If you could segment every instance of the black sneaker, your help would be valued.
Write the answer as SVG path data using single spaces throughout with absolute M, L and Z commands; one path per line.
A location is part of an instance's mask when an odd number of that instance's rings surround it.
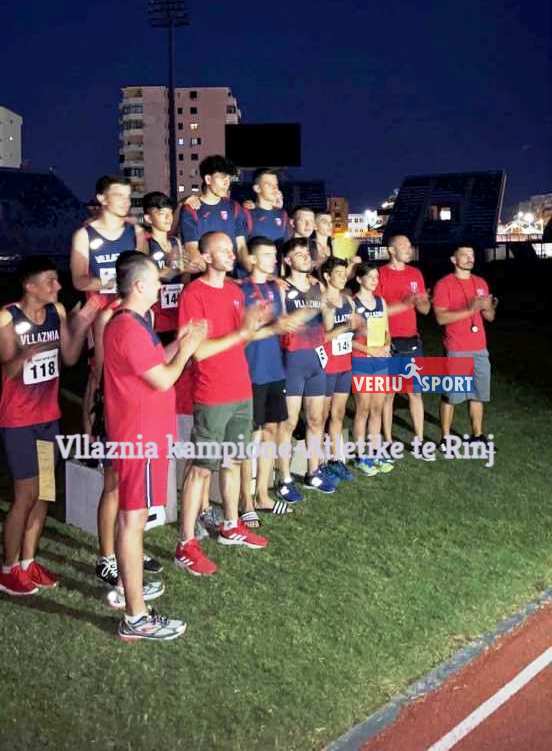
M 96 575 L 99 581 L 112 588 L 116 586 L 118 581 L 118 568 L 116 559 L 114 555 L 110 556 L 102 556 L 97 559 L 96 566 Z
M 152 574 L 160 574 L 163 570 L 163 565 L 158 561 L 150 556 L 144 554 L 144 572 Z

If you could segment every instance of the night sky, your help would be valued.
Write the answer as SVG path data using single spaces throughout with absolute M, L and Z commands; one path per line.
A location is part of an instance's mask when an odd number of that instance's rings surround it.
M 348 197 L 354 211 L 380 203 L 407 174 L 504 168 L 508 174 L 506 207 L 535 193 L 552 191 L 552 73 L 550 59 L 552 16 L 549 0 L 526 1 L 424 0 L 300 0 L 263 3 L 250 1 L 208 3 L 190 0 L 191 26 L 178 31 L 177 86 L 230 86 L 238 99 L 244 122 L 301 121 L 303 128 L 303 167 L 297 176 L 326 179 L 328 191 Z M 34 169 L 53 168 L 81 198 L 91 197 L 96 176 L 117 170 L 117 108 L 120 86 L 166 84 L 165 32 L 148 27 L 145 0 L 0 2 L 2 30 L 0 50 L 0 102 L 24 117 L 23 154 Z

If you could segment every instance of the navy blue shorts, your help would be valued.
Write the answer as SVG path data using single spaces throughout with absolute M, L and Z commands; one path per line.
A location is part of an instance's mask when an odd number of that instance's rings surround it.
M 353 375 L 365 375 L 369 376 L 380 375 L 388 375 L 391 357 L 352 357 L 352 371 Z
M 58 420 L 29 426 L 0 428 L 0 432 L 9 469 L 14 480 L 35 478 L 39 474 L 36 444 L 37 440 L 49 441 L 54 443 L 54 457 L 58 458 L 58 448 L 55 436 L 61 434 Z
M 294 351 L 287 351 L 283 354 L 286 373 L 286 396 L 324 396 L 326 392 L 326 375 L 319 358 L 314 348 Z
M 326 373 L 326 397 L 330 397 L 336 394 L 349 394 L 351 390 L 352 378 L 352 370 L 336 373 Z

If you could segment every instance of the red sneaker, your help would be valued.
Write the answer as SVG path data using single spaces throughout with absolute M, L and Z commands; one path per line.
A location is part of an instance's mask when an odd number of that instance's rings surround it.
M 210 576 L 217 572 L 217 565 L 209 559 L 204 553 L 199 543 L 196 539 L 192 539 L 185 544 L 179 543 L 176 550 L 174 562 L 176 566 L 196 576 Z
M 243 545 L 252 549 L 259 549 L 268 547 L 268 538 L 257 534 L 239 520 L 236 526 L 228 530 L 224 530 L 224 524 L 220 525 L 219 530 L 219 534 L 217 540 L 220 544 L 227 545 Z
M 35 561 L 34 560 L 25 572 L 33 583 L 40 588 L 47 589 L 51 589 L 57 587 L 58 583 L 57 577 L 51 572 L 43 566 Z
M 11 569 L 9 573 L 3 573 L 0 569 L 0 590 L 12 596 L 25 596 L 32 595 L 38 592 L 38 588 L 25 571 L 24 572 L 18 564 Z

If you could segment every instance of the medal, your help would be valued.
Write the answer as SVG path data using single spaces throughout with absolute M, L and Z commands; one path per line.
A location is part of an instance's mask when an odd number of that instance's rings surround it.
M 477 333 L 479 332 L 479 328 L 477 325 L 473 324 L 472 324 L 471 328 L 471 332 L 473 333 Z

